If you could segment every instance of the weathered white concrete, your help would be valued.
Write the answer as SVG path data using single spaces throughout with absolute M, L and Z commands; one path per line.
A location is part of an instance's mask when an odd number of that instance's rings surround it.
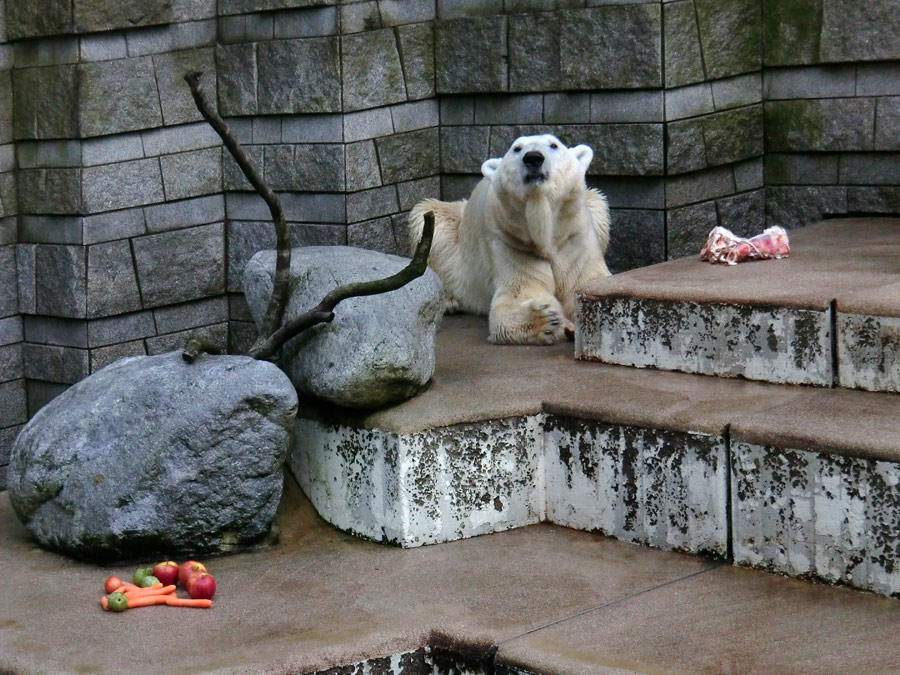
M 879 391 L 900 392 L 900 318 L 894 317 L 844 313 L 839 311 L 837 315 L 837 346 L 839 382 L 842 387 Z
M 337 527 L 371 538 L 408 547 L 443 542 L 534 524 L 545 519 L 542 415 L 537 415 L 431 429 L 413 434 L 399 434 L 335 425 L 309 419 L 298 419 L 289 466 L 320 515 Z
M 732 442 L 732 498 L 734 563 L 775 571 L 792 576 L 809 577 L 869 590 L 884 595 L 900 595 L 900 464 L 820 453 L 804 450 L 776 448 L 741 442 Z
M 519 527 L 545 520 L 579 529 L 598 531 L 623 540 L 662 548 L 725 556 L 727 547 L 725 440 L 719 436 L 645 429 L 541 414 L 438 428 L 405 435 L 362 429 L 299 418 L 289 466 L 321 516 L 341 529 L 405 547 L 443 542 Z
M 616 538 L 659 548 L 726 556 L 728 539 L 726 442 L 724 437 L 698 433 L 683 433 L 551 416 L 547 420 L 546 450 L 547 500 L 548 519 L 557 524 L 585 530 L 598 531 Z
M 831 386 L 833 380 L 831 338 L 831 308 L 826 306 L 820 311 L 792 308 L 760 308 L 749 305 L 679 301 L 664 301 L 618 296 L 579 296 L 576 358 L 629 366 L 648 367 L 709 375 L 744 378 L 780 383 Z

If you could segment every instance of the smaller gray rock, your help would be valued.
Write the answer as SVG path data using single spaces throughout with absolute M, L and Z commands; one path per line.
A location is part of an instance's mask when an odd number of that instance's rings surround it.
M 358 408 L 379 407 L 408 399 L 420 392 L 433 376 L 435 362 L 434 339 L 442 308 L 440 281 L 430 267 L 424 275 L 398 290 L 385 294 L 347 299 L 337 306 L 333 322 L 316 326 L 300 334 L 285 345 L 280 363 L 300 392 L 344 406 Z M 285 323 L 314 307 L 334 288 L 350 283 L 380 279 L 394 274 L 408 264 L 408 260 L 397 256 L 351 247 L 306 247 L 292 250 L 291 293 L 284 319 Z M 244 271 L 244 290 L 254 320 L 260 325 L 273 287 L 275 251 L 261 251 L 252 258 Z
M 86 560 L 116 560 L 160 554 L 227 551 L 257 541 L 268 533 L 282 492 L 284 462 L 297 410 L 296 392 L 282 372 L 272 364 L 240 356 L 204 356 L 189 366 L 176 351 L 160 356 L 124 358 L 78 382 L 41 409 L 22 430 L 11 451 L 8 490 L 16 513 L 40 545 Z

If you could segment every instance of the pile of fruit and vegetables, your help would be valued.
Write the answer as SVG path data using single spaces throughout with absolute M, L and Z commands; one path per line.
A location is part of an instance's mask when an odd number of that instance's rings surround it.
M 135 571 L 132 582 L 126 582 L 116 576 L 110 576 L 105 583 L 105 590 L 108 595 L 101 598 L 101 608 L 119 613 L 125 610 L 154 605 L 166 605 L 179 607 L 210 608 L 216 589 L 216 582 L 202 563 L 191 560 L 180 565 L 172 561 L 161 562 L 154 567 L 143 567 Z M 189 598 L 177 597 L 176 592 L 179 585 L 187 592 Z

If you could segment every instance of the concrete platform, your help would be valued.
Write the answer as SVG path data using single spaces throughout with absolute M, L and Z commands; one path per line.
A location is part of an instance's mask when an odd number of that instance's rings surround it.
M 346 531 L 409 548 L 549 522 L 664 549 L 706 554 L 773 571 L 854 586 L 887 595 L 900 594 L 900 498 L 894 494 L 900 481 L 900 397 L 893 394 L 780 385 L 574 361 L 571 344 L 552 347 L 497 347 L 486 342 L 486 322 L 476 317 L 447 317 L 437 339 L 438 366 L 431 390 L 399 406 L 369 414 L 304 405 L 289 465 L 322 517 Z
M 438 546 L 404 550 L 382 546 L 345 535 L 322 523 L 290 479 L 279 512 L 281 543 L 265 550 L 206 560 L 220 587 L 211 611 L 154 607 L 117 614 L 101 612 L 98 601 L 105 576 L 129 574 L 137 564 L 103 567 L 77 563 L 36 548 L 14 516 L 5 493 L 0 497 L 0 567 L 5 573 L 0 589 L 0 673 L 202 673 L 362 675 L 369 673 L 423 675 L 435 673 L 548 673 L 740 672 L 745 673 L 896 672 L 900 659 L 900 645 L 892 638 L 900 628 L 900 603 L 862 593 L 788 580 L 750 570 L 723 567 L 692 556 L 657 551 L 547 524 Z
M 855 218 L 829 221 L 790 232 L 792 256 L 783 260 L 750 262 L 731 267 L 700 262 L 699 255 L 635 270 L 600 281 L 584 291 L 579 303 L 577 358 L 618 364 L 785 383 L 897 391 L 900 386 L 900 365 L 894 358 L 900 334 L 900 218 Z

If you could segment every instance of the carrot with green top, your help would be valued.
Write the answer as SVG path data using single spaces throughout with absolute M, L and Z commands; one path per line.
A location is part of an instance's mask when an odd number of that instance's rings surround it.
M 166 604 L 170 606 L 181 607 L 206 608 L 210 608 L 212 604 L 212 601 L 208 599 L 184 599 L 171 595 L 166 597 Z

